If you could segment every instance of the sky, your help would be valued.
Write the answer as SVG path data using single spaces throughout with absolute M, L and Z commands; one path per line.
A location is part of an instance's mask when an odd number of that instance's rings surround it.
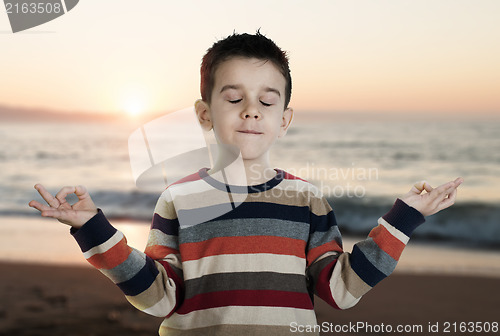
M 272 1 L 266 0 L 242 1 L 84 0 L 68 13 L 52 21 L 26 31 L 12 34 L 6 12 L 0 12 L 0 104 L 29 108 L 42 108 L 64 112 L 135 113 L 170 111 L 190 106 L 199 98 L 199 67 L 203 54 L 216 41 L 235 31 L 253 33 L 258 29 L 289 53 L 293 84 L 291 106 L 297 110 L 417 113 L 466 114 L 500 114 L 500 0 L 426 0 Z

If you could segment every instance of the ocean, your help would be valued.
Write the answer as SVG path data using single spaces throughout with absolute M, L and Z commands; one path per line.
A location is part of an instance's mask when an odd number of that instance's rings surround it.
M 454 206 L 428 218 L 426 223 L 417 229 L 412 238 L 430 243 L 479 248 L 500 249 L 500 121 L 443 120 L 438 121 L 377 119 L 359 120 L 320 115 L 313 118 L 298 117 L 285 137 L 277 141 L 271 153 L 271 162 L 275 166 L 307 180 L 319 187 L 332 205 L 341 231 L 346 236 L 367 234 L 376 224 L 377 218 L 389 210 L 396 198 L 406 193 L 416 181 L 425 180 L 434 187 L 460 176 L 465 179 Z M 42 200 L 32 186 L 41 182 L 54 194 L 64 185 L 85 184 L 97 206 L 111 219 L 132 219 L 150 223 L 155 204 L 164 185 L 159 184 L 155 190 L 140 188 L 135 183 L 128 147 L 129 138 L 142 125 L 130 122 L 4 122 L 0 124 L 0 223 L 9 219 L 39 216 L 39 212 L 27 206 L 31 199 Z M 191 173 L 181 166 L 175 167 L 175 161 L 169 161 L 172 170 L 181 175 Z M 181 128 L 166 135 L 171 138 L 186 136 L 186 129 Z M 198 132 L 197 128 L 191 128 L 191 132 Z

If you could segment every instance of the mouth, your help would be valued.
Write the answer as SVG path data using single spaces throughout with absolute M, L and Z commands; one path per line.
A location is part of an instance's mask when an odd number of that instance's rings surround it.
M 249 134 L 253 134 L 257 135 L 262 134 L 264 133 L 253 130 L 239 130 L 236 132 L 240 133 Z

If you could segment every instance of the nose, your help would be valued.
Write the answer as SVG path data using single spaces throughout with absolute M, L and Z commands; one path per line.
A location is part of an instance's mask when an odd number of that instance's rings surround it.
M 253 104 L 248 104 L 241 114 L 242 119 L 250 119 L 252 118 L 257 120 L 261 119 L 261 114 L 257 107 Z

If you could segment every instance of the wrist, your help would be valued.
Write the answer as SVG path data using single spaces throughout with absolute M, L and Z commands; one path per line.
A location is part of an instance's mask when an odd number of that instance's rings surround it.
M 407 203 L 401 198 L 397 198 L 393 206 L 390 211 L 383 216 L 383 219 L 402 232 L 409 237 L 416 228 L 420 225 L 426 221 L 422 213 Z
M 399 199 L 407 205 L 407 206 L 412 208 L 421 213 L 423 217 L 427 216 L 424 211 L 411 200 L 411 198 L 401 197 L 397 199 Z
M 97 209 L 98 213 L 90 219 L 79 229 L 71 229 L 70 232 L 76 240 L 80 247 L 83 253 L 84 252 L 93 247 L 101 244 L 109 239 L 116 231 L 116 230 L 109 222 L 103 213 L 101 209 Z
M 95 211 L 90 211 L 86 212 L 82 215 L 81 216 L 79 222 L 71 225 L 70 234 L 74 234 L 84 226 L 88 223 L 92 221 L 98 221 L 97 217 L 100 217 L 97 215 L 101 215 L 104 216 L 101 209 L 97 208 L 96 207 Z
M 100 213 L 98 212 L 102 212 L 101 210 L 96 208 L 96 209 L 86 212 L 82 217 L 82 222 L 80 226 L 80 227 L 86 224 L 87 223 L 97 215 Z

